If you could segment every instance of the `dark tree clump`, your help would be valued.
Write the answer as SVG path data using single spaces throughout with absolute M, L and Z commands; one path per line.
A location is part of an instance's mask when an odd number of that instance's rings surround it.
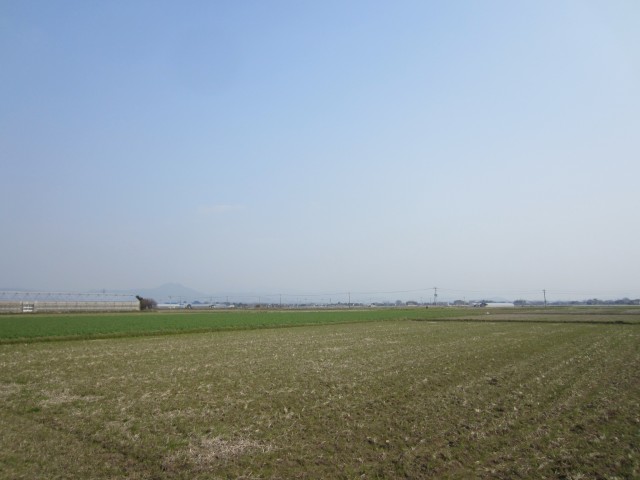
M 140 304 L 140 310 L 149 310 L 153 309 L 157 306 L 157 302 L 155 300 L 138 296 L 136 296 Z

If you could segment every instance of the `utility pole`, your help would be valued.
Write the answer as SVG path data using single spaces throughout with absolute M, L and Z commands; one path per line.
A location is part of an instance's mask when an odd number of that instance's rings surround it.
M 434 289 L 434 306 L 437 306 L 437 287 L 433 287 Z
M 350 310 L 351 306 L 351 294 L 349 291 L 348 296 L 348 307 Z
M 545 309 L 547 307 L 546 290 L 547 289 L 543 289 L 544 305 Z

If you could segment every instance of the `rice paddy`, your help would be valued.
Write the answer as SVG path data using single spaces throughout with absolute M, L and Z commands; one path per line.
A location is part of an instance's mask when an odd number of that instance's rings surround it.
M 255 478 L 632 478 L 640 476 L 640 327 L 633 313 L 604 321 L 597 313 L 564 315 L 564 321 L 533 316 L 507 321 L 510 313 L 494 312 L 471 321 L 439 320 L 424 313 L 422 317 L 378 318 L 287 328 L 256 328 L 188 333 L 41 342 L 25 341 L 0 345 L 0 478 L 190 479 Z

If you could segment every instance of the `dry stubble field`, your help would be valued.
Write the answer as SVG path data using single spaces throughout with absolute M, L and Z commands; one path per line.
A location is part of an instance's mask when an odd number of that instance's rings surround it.
M 640 324 L 445 322 L 398 320 L 366 323 L 144 337 L 0 345 L 0 477 L 34 479 L 73 478 L 113 479 L 296 478 L 634 478 L 640 476 Z

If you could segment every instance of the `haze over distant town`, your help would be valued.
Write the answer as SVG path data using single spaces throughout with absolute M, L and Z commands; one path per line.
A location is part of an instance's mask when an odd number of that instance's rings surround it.
M 0 156 L 4 183 L 0 191 L 0 288 L 64 292 L 142 290 L 173 282 L 209 295 L 328 297 L 352 293 L 367 301 L 374 299 L 429 301 L 438 287 L 439 298 L 451 300 L 493 298 L 542 300 L 544 290 L 550 300 L 640 297 L 640 223 L 638 219 L 640 164 L 640 2 L 518 2 L 191 2 L 4 2 L 0 22 Z

